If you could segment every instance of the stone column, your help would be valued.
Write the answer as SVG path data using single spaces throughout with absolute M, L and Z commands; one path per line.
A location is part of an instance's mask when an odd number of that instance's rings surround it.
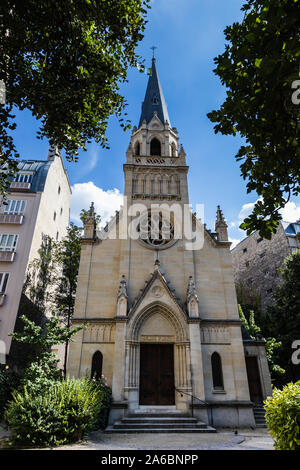
M 127 342 L 126 347 L 126 377 L 125 381 L 126 385 L 126 394 L 128 398 L 128 405 L 130 410 L 136 409 L 139 404 L 139 397 L 138 393 L 139 389 L 138 387 L 139 377 L 139 343 L 135 342 Z
M 114 401 L 124 401 L 125 360 L 125 346 L 126 324 L 126 319 L 121 318 L 117 318 L 116 324 L 115 337 L 114 360 L 113 376 L 112 385 L 112 395 Z
M 205 400 L 204 383 L 203 373 L 202 356 L 201 344 L 200 329 L 199 321 L 193 321 L 189 320 L 190 342 L 191 364 L 191 371 L 192 391 L 193 395 L 201 400 Z

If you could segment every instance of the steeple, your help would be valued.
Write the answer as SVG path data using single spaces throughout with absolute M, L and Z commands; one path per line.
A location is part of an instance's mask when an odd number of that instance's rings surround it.
M 215 226 L 215 230 L 217 234 L 218 241 L 228 241 L 228 236 L 227 227 L 228 227 L 225 220 L 222 212 L 219 205 L 217 207 L 217 214 Z
M 171 127 L 166 103 L 164 97 L 161 85 L 156 67 L 156 60 L 154 56 L 152 59 L 152 72 L 149 78 L 145 96 L 144 101 L 142 104 L 142 110 L 140 119 L 139 123 L 139 127 L 141 126 L 144 120 L 145 120 L 147 124 L 150 122 L 156 112 L 163 125 L 167 121 Z

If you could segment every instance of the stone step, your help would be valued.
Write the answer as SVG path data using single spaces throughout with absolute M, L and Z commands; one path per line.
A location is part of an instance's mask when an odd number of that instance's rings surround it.
M 179 418 L 171 417 L 124 417 L 122 420 L 123 423 L 145 423 L 143 422 L 152 423 L 196 423 L 197 419 L 196 418 L 188 417 L 177 417 Z
M 162 428 L 150 428 L 146 427 L 137 429 L 133 428 L 117 429 L 112 426 L 108 426 L 105 431 L 107 433 L 135 433 L 139 434 L 140 433 L 215 433 L 217 430 L 207 425 L 205 428 L 182 428 L 182 427 L 166 429 Z
M 185 432 L 183 433 L 192 432 L 216 432 L 215 429 L 189 415 L 181 413 L 177 411 L 177 413 L 171 416 L 165 413 L 161 414 L 154 413 L 140 414 L 132 414 L 121 419 L 106 428 L 105 432 L 134 433 L 143 433 L 150 432 L 148 433 Z
M 129 428 L 138 430 L 142 428 L 155 429 L 164 429 L 183 428 L 181 429 L 196 428 L 201 429 L 206 428 L 206 424 L 204 423 L 149 423 L 137 423 L 127 424 L 129 423 L 116 422 L 113 426 L 114 429 L 123 429 L 125 430 Z
M 188 414 L 186 413 L 181 413 L 177 411 L 178 412 L 166 413 L 153 413 L 135 412 L 134 414 L 130 415 L 130 417 L 145 418 L 177 418 L 188 418 L 192 417 Z
M 263 406 L 258 406 L 253 408 L 254 417 L 255 421 L 256 427 L 266 427 L 265 414 L 265 410 Z

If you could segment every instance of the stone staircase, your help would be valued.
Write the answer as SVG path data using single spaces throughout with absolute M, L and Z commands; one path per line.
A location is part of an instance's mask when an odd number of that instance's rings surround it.
M 154 410 L 140 410 L 121 419 L 121 420 L 114 422 L 114 424 L 106 428 L 105 432 L 114 433 L 209 433 L 216 432 L 216 429 L 186 414 L 181 413 L 176 410 L 168 410 L 164 411 Z
M 255 405 L 253 408 L 254 417 L 255 419 L 256 427 L 266 427 L 265 414 L 265 410 L 263 406 L 261 405 Z

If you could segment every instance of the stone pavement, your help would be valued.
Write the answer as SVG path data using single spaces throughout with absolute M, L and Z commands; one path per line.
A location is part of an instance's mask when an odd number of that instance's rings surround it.
M 61 446 L 52 450 L 274 450 L 273 444 L 273 440 L 266 428 L 258 428 L 253 430 L 248 429 L 239 429 L 237 435 L 232 429 L 218 429 L 216 433 L 160 433 L 111 434 L 98 431 L 91 433 L 87 440 L 76 444 Z M 10 433 L 5 428 L 0 425 L 0 440 L 8 438 Z
M 56 448 L 56 450 L 274 450 L 273 441 L 266 428 L 258 428 L 256 429 L 240 429 L 236 435 L 233 430 L 225 429 L 218 429 L 218 433 L 189 433 L 162 433 L 118 434 L 116 433 L 112 434 L 100 432 L 95 432 L 91 434 L 86 442 Z

